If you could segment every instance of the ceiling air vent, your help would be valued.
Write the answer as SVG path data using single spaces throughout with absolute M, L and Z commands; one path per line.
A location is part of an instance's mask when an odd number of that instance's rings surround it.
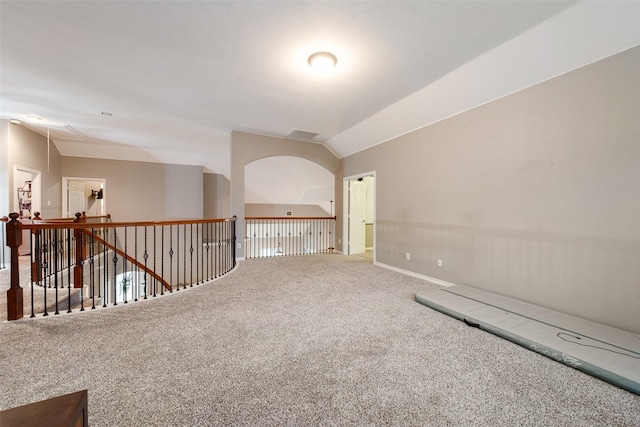
M 292 129 L 286 136 L 290 138 L 303 139 L 313 139 L 316 135 L 317 137 L 318 133 L 296 129 Z
M 77 135 L 81 140 L 89 141 L 89 138 L 81 132 L 76 129 L 70 125 L 66 124 L 64 126 L 70 131 Z M 78 140 L 78 138 L 73 138 L 66 136 L 61 139 Z

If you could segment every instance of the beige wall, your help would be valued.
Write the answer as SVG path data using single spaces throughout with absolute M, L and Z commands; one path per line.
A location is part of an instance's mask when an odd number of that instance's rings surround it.
M 457 284 L 471 285 L 635 332 L 640 334 L 640 119 L 640 47 L 625 52 L 343 159 L 345 176 L 376 170 L 376 256 L 379 263 Z M 405 260 L 405 252 L 411 252 L 411 260 Z M 437 267 L 437 259 L 443 259 L 443 267 Z
M 329 217 L 329 213 L 317 205 L 289 204 L 255 204 L 247 203 L 245 206 L 245 217 L 256 217 L 260 216 L 267 217 L 285 217 L 288 210 L 292 212 L 292 217 Z
M 0 119 L 0 217 L 8 216 L 9 210 L 9 170 L 10 170 L 8 157 L 9 139 L 9 124 L 8 120 Z
M 60 216 L 61 208 L 61 156 L 53 142 L 50 143 L 49 157 L 47 153 L 47 138 L 20 125 L 9 125 L 7 132 L 8 152 L 9 210 L 14 211 L 17 195 L 13 190 L 17 188 L 13 178 L 15 165 L 33 170 L 41 171 L 41 184 L 40 210 L 42 218 L 56 218 Z
M 71 157 L 62 157 L 62 168 L 65 177 L 101 178 L 106 180 L 104 195 L 107 212 L 112 215 L 113 221 L 128 221 L 190 219 L 203 218 L 203 170 L 201 166 L 190 166 L 153 163 Z
M 230 181 L 222 174 L 204 173 L 203 178 L 203 200 L 204 218 L 229 218 L 231 209 L 230 202 Z
M 242 247 L 236 247 L 236 257 L 244 257 L 244 241 L 240 236 L 244 235 L 245 224 L 244 220 L 245 214 L 244 191 L 244 168 L 248 163 L 260 159 L 273 156 L 297 156 L 315 162 L 336 175 L 336 197 L 338 197 L 338 188 L 341 184 L 341 178 L 339 174 L 341 161 L 323 145 L 282 138 L 251 134 L 234 131 L 231 136 L 231 215 L 237 215 L 236 231 L 238 229 L 238 242 Z

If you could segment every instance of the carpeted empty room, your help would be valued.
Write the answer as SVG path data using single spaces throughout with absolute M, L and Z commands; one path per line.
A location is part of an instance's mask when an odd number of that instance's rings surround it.
M 241 262 L 236 270 L 220 279 L 169 296 L 88 312 L 0 323 L 0 351 L 4 367 L 1 374 L 0 410 L 88 388 L 90 426 L 320 425 L 459 425 L 640 426 L 640 397 L 414 302 L 414 293 L 434 288 L 433 284 L 375 266 L 367 258 L 334 254 L 249 260 Z

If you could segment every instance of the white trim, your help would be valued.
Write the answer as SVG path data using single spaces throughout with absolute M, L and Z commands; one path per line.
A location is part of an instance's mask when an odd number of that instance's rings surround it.
M 61 217 L 64 218 L 68 217 L 68 213 L 64 211 L 68 208 L 68 183 L 70 180 L 77 181 L 93 181 L 102 182 L 102 188 L 104 193 L 107 194 L 106 183 L 106 178 L 98 178 L 76 177 L 62 176 L 62 196 Z M 102 202 L 100 215 L 106 215 L 107 211 L 106 200 L 103 198 Z
M 420 279 L 439 285 L 447 287 L 454 286 L 457 284 L 448 282 L 438 279 L 410 271 L 402 269 L 392 266 L 374 261 L 374 265 L 404 274 L 413 277 Z
M 30 173 L 32 176 L 31 212 L 32 216 L 36 212 L 42 212 L 42 174 L 40 170 L 30 168 L 18 165 L 14 165 L 13 176 L 11 177 L 12 187 L 11 191 L 13 194 L 14 201 L 12 209 L 15 209 L 15 212 L 19 212 L 18 200 L 17 199 L 15 193 L 17 189 L 16 176 L 18 172 Z
M 373 247 L 373 257 L 374 263 L 376 259 L 377 227 L 375 226 L 377 218 L 376 210 L 377 179 L 375 170 L 367 172 L 349 176 L 343 178 L 343 235 L 342 242 L 343 251 L 339 252 L 346 255 L 350 254 L 348 245 L 349 221 L 349 201 L 348 182 L 360 178 L 373 177 L 373 222 L 374 226 Z

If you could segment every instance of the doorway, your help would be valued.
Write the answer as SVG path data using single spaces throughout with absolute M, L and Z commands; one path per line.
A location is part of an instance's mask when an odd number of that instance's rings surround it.
M 345 244 L 343 248 L 343 252 L 348 255 L 357 254 L 369 256 L 375 261 L 375 172 L 370 172 L 363 174 L 344 178 L 344 218 L 346 219 L 344 228 L 343 237 Z
M 102 178 L 68 177 L 62 177 L 62 217 L 69 218 L 73 218 L 77 212 L 84 212 L 88 216 L 101 216 L 106 214 L 106 179 Z
M 31 219 L 35 212 L 41 212 L 41 171 L 15 165 L 14 170 L 13 184 L 14 212 L 20 213 L 19 219 Z

